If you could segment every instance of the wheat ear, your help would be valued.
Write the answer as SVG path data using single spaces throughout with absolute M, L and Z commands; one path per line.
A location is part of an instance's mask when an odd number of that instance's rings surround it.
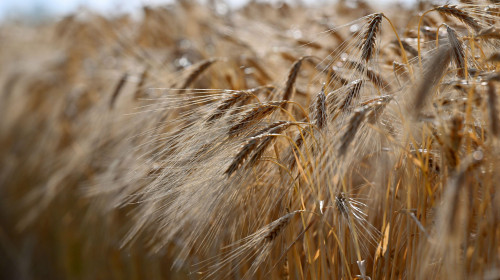
M 481 27 L 477 20 L 476 20 L 472 17 L 465 11 L 458 8 L 454 5 L 444 5 L 439 7 L 435 8 L 435 10 L 443 14 L 448 15 L 454 17 L 458 19 L 468 26 L 472 28 L 475 32 L 479 32 L 481 29 Z
M 121 77 L 119 81 L 115 87 L 109 103 L 109 108 L 112 109 L 114 108 L 114 105 L 125 84 L 128 78 L 128 73 L 125 72 Z
M 240 91 L 235 93 L 223 100 L 221 103 L 215 110 L 207 119 L 205 122 L 210 123 L 222 117 L 227 111 L 230 108 L 237 103 L 241 101 L 243 101 L 251 97 L 251 93 L 250 93 L 246 91 Z
M 283 93 L 282 101 L 286 101 L 291 100 L 293 93 L 293 88 L 298 75 L 299 71 L 304 60 L 310 58 L 310 56 L 304 56 L 295 61 L 290 70 L 287 79 Z M 286 109 L 287 103 L 282 103 L 282 107 Z
M 371 59 L 375 51 L 375 48 L 377 35 L 379 31 L 383 16 L 382 14 L 377 14 L 373 15 L 367 29 L 364 34 L 364 43 L 362 46 L 362 50 L 361 59 L 367 62 Z
M 490 125 L 491 133 L 496 137 L 500 136 L 499 135 L 500 130 L 499 128 L 498 111 L 496 107 L 497 105 L 497 97 L 495 87 L 493 83 L 493 81 L 489 81 L 488 84 L 488 106 L 490 121 Z
M 327 113 L 326 112 L 326 98 L 324 90 L 325 88 L 324 86 L 319 93 L 317 95 L 315 99 L 316 99 L 314 111 L 314 117 L 316 126 L 321 130 L 325 128 L 326 126 Z
M 139 81 L 137 85 L 136 90 L 134 94 L 134 99 L 136 100 L 140 98 L 144 89 L 144 86 L 148 77 L 149 73 L 149 67 L 146 67 L 141 74 Z
M 341 144 L 338 151 L 339 155 L 342 156 L 347 152 L 347 149 L 350 144 L 354 139 L 354 138 L 365 118 L 367 111 L 368 111 L 366 106 L 363 106 L 355 111 L 354 115 L 351 118 L 348 127 L 347 131 L 345 132 L 341 138 Z
M 180 88 L 181 89 L 187 89 L 198 77 L 212 65 L 220 59 L 214 58 L 210 58 L 199 63 L 192 68 L 191 72 L 184 82 Z
M 260 104 L 256 107 L 247 112 L 245 116 L 239 121 L 237 123 L 230 127 L 229 132 L 229 136 L 233 136 L 236 135 L 260 121 L 285 103 L 285 101 L 275 101 L 272 102 Z
M 449 46 L 441 46 L 438 50 L 430 60 L 427 70 L 424 74 L 417 89 L 412 105 L 412 110 L 416 117 L 423 107 L 428 96 L 432 94 L 433 90 L 444 74 L 448 67 L 451 57 L 451 51 Z
M 465 56 L 465 52 L 463 46 L 463 44 L 458 37 L 456 31 L 452 28 L 450 26 L 446 25 L 448 37 L 451 47 L 453 60 L 455 64 L 458 69 L 458 74 L 460 77 L 464 77 L 464 71 L 466 74 Z

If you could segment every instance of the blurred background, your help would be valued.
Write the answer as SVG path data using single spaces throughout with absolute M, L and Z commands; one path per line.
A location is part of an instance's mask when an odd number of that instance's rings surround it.
M 125 1 L 115 0 L 2 0 L 0 3 L 0 21 L 18 19 L 37 22 L 48 18 L 59 17 L 82 8 L 86 8 L 108 14 L 115 13 L 135 13 L 140 10 L 139 8 L 145 5 L 153 6 L 165 4 L 174 2 L 176 0 L 129 0 Z M 236 9 L 242 6 L 250 0 L 203 0 L 199 2 L 215 2 L 224 9 L 224 5 L 228 8 Z M 337 0 L 270 0 L 266 1 L 256 1 L 259 2 L 265 2 L 280 3 L 278 2 L 313 4 L 322 4 L 336 2 Z M 396 3 L 408 5 L 418 0 L 368 0 L 369 3 L 376 5 L 391 3 Z

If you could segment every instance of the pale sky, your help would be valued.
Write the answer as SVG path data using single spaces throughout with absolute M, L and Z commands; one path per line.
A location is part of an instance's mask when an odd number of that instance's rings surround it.
M 52 14 L 61 15 L 71 12 L 82 6 L 90 7 L 95 10 L 103 12 L 116 11 L 120 12 L 127 11 L 132 11 L 144 4 L 159 4 L 171 2 L 173 0 L 129 0 L 125 1 L 115 0 L 0 0 L 0 18 L 4 18 L 21 14 L 22 15 Z

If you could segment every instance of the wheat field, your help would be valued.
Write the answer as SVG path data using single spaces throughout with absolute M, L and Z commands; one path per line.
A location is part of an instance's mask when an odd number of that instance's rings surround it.
M 31 25 L 13 20 L 0 26 L 0 279 L 500 279 L 500 125 L 497 96 L 500 89 L 500 4 L 496 1 L 464 1 L 454 4 L 435 4 L 423 0 L 411 7 L 394 4 L 381 11 L 363 1 L 341 1 L 316 5 L 252 2 L 235 11 L 216 0 L 204 5 L 186 0 L 163 6 L 142 8 L 140 18 L 129 15 L 106 16 L 84 9 L 63 18 Z

